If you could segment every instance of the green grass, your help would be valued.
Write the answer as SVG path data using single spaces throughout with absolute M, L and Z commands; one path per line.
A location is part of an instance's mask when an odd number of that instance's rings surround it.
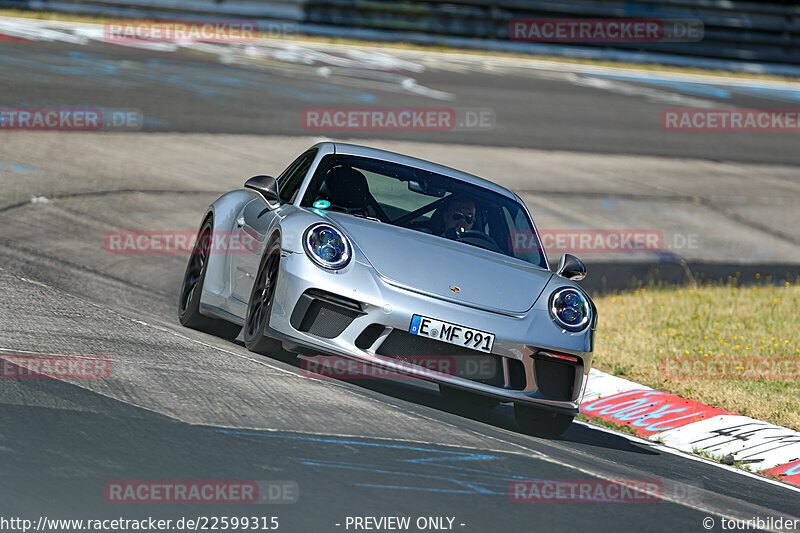
M 798 323 L 800 285 L 789 283 L 777 284 L 758 279 L 754 285 L 741 286 L 735 277 L 724 283 L 706 284 L 692 288 L 653 284 L 645 288 L 596 298 L 599 317 L 594 365 L 598 369 L 661 390 L 734 412 L 800 431 L 800 382 L 795 374 L 786 373 L 771 379 L 759 379 L 753 374 L 745 374 L 745 368 L 752 369 L 754 358 L 766 358 L 796 368 L 800 365 L 800 329 Z M 728 362 L 731 370 L 724 379 L 708 379 L 701 374 L 687 372 L 687 366 L 678 367 L 678 372 L 662 372 L 665 357 L 678 357 L 696 370 Z
M 699 456 L 704 457 L 723 464 L 727 464 L 734 467 L 749 471 L 752 471 L 750 467 L 750 463 L 747 461 L 735 461 L 737 460 L 729 461 L 725 460 L 726 456 L 711 453 L 707 451 L 701 449 L 693 448 L 692 453 Z
M 576 418 L 593 424 L 621 432 L 637 436 L 636 431 L 633 427 L 626 425 L 621 425 L 614 422 L 597 417 L 590 418 L 583 414 L 579 414 Z

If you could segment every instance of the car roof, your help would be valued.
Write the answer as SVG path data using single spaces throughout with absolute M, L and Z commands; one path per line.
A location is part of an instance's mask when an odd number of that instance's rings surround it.
M 384 150 L 359 145 L 335 142 L 323 142 L 316 145 L 320 147 L 324 145 L 330 145 L 336 154 L 358 156 L 388 161 L 440 174 L 474 185 L 487 189 L 518 201 L 518 197 L 511 191 L 486 179 L 442 165 L 421 159 Z

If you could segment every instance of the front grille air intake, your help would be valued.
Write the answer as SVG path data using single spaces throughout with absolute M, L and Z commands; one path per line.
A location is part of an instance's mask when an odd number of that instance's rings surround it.
M 394 328 L 377 349 L 375 354 L 403 360 L 422 367 L 489 385 L 501 387 L 504 383 L 501 357 L 457 346 L 431 339 L 414 335 Z
M 573 399 L 577 366 L 572 364 L 547 359 L 539 357 L 534 357 L 534 366 L 537 384 L 539 392 L 545 396 L 557 400 L 568 401 Z
M 292 314 L 290 321 L 291 325 L 299 331 L 320 337 L 330 339 L 338 336 L 359 316 L 364 314 L 358 302 L 323 291 L 309 290 L 301 296 Z

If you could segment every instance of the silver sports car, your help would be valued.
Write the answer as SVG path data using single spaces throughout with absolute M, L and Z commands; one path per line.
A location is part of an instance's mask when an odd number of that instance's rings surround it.
M 390 152 L 342 143 L 322 142 L 300 155 L 279 177 L 255 176 L 240 189 L 221 196 L 205 211 L 180 292 L 179 313 L 181 324 L 233 339 L 242 331 L 246 348 L 263 354 L 281 348 L 306 356 L 330 356 L 438 383 L 442 394 L 464 406 L 492 407 L 501 402 L 513 402 L 518 424 L 526 431 L 549 436 L 563 434 L 578 411 L 590 368 L 597 317 L 594 303 L 575 282 L 586 276 L 583 264 L 572 255 L 564 255 L 555 273 L 550 268 L 531 216 L 519 196 L 493 183 L 447 167 Z

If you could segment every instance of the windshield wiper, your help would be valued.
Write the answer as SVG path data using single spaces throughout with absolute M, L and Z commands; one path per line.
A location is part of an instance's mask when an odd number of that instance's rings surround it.
M 383 222 L 378 218 L 367 215 L 362 213 L 354 212 L 349 212 L 343 208 L 331 206 L 328 210 L 334 212 L 336 212 L 353 216 L 360 218 L 362 218 L 379 222 Z
M 359 213 L 345 213 L 357 217 L 375 221 L 380 222 L 384 222 L 379 219 L 379 218 Z

